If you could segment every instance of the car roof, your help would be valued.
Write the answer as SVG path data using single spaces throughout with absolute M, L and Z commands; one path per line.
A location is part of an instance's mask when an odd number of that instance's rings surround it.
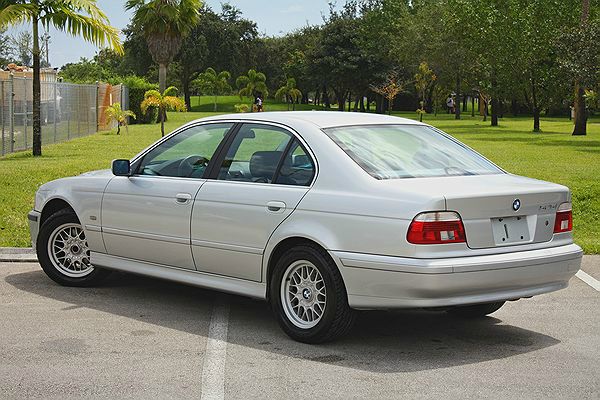
M 261 121 L 280 123 L 286 125 L 301 121 L 311 123 L 320 128 L 327 128 L 341 126 L 380 124 L 398 124 L 427 125 L 411 119 L 386 115 L 370 113 L 345 112 L 333 111 L 302 111 L 276 112 L 246 113 L 227 114 L 204 118 L 201 121 L 216 120 L 238 120 Z

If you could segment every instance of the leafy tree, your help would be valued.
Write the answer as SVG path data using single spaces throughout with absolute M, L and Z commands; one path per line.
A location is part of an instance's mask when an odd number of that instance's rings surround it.
M 597 18 L 590 20 L 590 0 L 583 0 L 581 9 L 580 24 L 567 29 L 558 37 L 556 46 L 558 51 L 559 64 L 574 82 L 574 101 L 575 123 L 572 135 L 587 135 L 587 118 L 585 98 L 585 89 L 594 86 L 600 79 L 598 66 L 600 65 L 600 20 Z
M 157 90 L 150 90 L 145 93 L 144 99 L 140 107 L 143 114 L 145 114 L 150 107 L 158 107 L 161 126 L 161 136 L 164 136 L 164 126 L 166 111 L 176 111 L 185 112 L 186 108 L 185 104 L 177 95 L 178 89 L 172 86 L 171 86 L 162 93 Z
M 117 123 L 117 135 L 119 135 L 121 126 L 125 126 L 127 133 L 128 131 L 128 118 L 130 117 L 134 119 L 136 118 L 136 114 L 129 110 L 124 110 L 121 108 L 121 104 L 117 102 L 106 108 L 105 113 L 107 118 L 110 123 L 115 122 Z
M 13 52 L 14 50 L 12 46 L 12 42 L 11 38 L 7 35 L 5 30 L 0 30 L 0 65 L 5 66 L 12 61 L 13 57 Z
M 122 46 L 117 30 L 109 25 L 108 19 L 97 5 L 95 0 L 0 0 L 0 28 L 4 28 L 9 25 L 17 25 L 28 22 L 32 24 L 33 50 L 33 156 L 41 156 L 42 152 L 41 145 L 41 97 L 40 60 L 39 25 L 48 26 L 52 25 L 58 30 L 67 32 L 74 36 L 81 36 L 86 40 L 98 45 L 107 45 L 113 48 L 118 52 L 122 52 Z
M 236 80 L 236 85 L 239 90 L 239 94 L 240 98 L 247 97 L 254 97 L 259 93 L 266 98 L 268 95 L 268 89 L 266 85 L 266 77 L 264 73 L 258 72 L 254 69 L 250 69 L 246 75 L 239 76 Z
M 128 0 L 125 6 L 127 10 L 134 10 L 133 24 L 142 28 L 149 50 L 154 60 L 159 64 L 159 91 L 165 91 L 168 65 L 175 57 L 179 51 L 183 42 L 183 38 L 187 36 L 198 22 L 201 0 Z
M 204 94 L 214 96 L 214 111 L 217 112 L 217 100 L 219 95 L 223 95 L 232 91 L 229 81 L 231 74 L 227 71 L 222 71 L 218 73 L 212 68 L 208 67 L 206 71 L 198 75 L 198 76 L 193 82 L 193 86 L 199 89 Z
M 418 111 L 420 121 L 422 122 L 423 113 L 425 113 L 425 101 L 426 93 L 430 88 L 433 84 L 437 78 L 433 71 L 431 70 L 426 62 L 422 62 L 419 66 L 418 71 L 414 76 L 415 82 L 415 86 L 420 97 L 420 107 Z M 461 105 L 457 105 L 458 108 Z
M 278 89 L 275 94 L 275 98 L 280 99 L 285 98 L 287 106 L 288 112 L 290 107 L 290 101 L 293 106 L 293 110 L 295 110 L 295 105 L 299 100 L 302 96 L 302 92 L 296 87 L 296 80 L 293 78 L 288 78 L 286 84 Z
M 21 31 L 11 38 L 12 46 L 14 50 L 16 60 L 23 66 L 31 66 L 32 56 L 32 43 L 33 39 L 31 33 L 26 31 Z
M 388 114 L 391 115 L 392 107 L 394 100 L 398 94 L 404 91 L 404 85 L 401 81 L 397 73 L 390 73 L 386 79 L 386 81 L 378 85 L 372 85 L 370 89 L 381 95 L 387 99 L 388 103 Z

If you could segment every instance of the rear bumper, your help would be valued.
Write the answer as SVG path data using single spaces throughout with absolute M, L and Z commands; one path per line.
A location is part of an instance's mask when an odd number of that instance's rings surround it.
M 348 293 L 350 307 L 358 309 L 408 308 L 417 307 L 438 307 L 519 299 L 557 290 L 567 287 L 569 279 L 579 270 L 583 253 L 580 247 L 574 244 L 550 248 L 504 254 L 442 259 L 415 259 L 343 252 L 331 252 L 340 267 Z
M 41 214 L 40 212 L 33 210 L 28 213 L 28 220 L 30 232 L 31 241 L 33 249 L 35 250 L 36 248 L 36 244 L 37 238 L 39 231 L 39 225 Z

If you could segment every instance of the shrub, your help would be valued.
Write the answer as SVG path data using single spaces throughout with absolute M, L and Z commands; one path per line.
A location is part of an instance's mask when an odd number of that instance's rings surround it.
M 249 111 L 249 108 L 247 104 L 238 104 L 234 105 L 235 112 L 240 113 L 245 113 Z
M 158 109 L 155 107 L 149 107 L 147 111 L 144 114 L 141 109 L 141 105 L 144 100 L 145 93 L 149 90 L 157 89 L 158 85 L 150 83 L 144 79 L 136 76 L 123 78 L 123 84 L 129 88 L 129 109 L 135 113 L 139 118 L 131 123 L 147 124 L 156 123 L 158 116 Z

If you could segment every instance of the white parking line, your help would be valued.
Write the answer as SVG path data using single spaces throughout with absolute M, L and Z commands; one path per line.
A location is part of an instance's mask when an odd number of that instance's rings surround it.
M 201 400 L 220 400 L 224 399 L 224 379 L 226 356 L 229 310 L 229 304 L 225 295 L 217 295 L 213 307 L 209 329 L 208 337 L 204 359 L 202 374 L 202 389 Z
M 593 288 L 597 291 L 600 291 L 600 282 L 586 273 L 582 270 L 579 270 L 576 274 L 577 277 L 584 282 Z

